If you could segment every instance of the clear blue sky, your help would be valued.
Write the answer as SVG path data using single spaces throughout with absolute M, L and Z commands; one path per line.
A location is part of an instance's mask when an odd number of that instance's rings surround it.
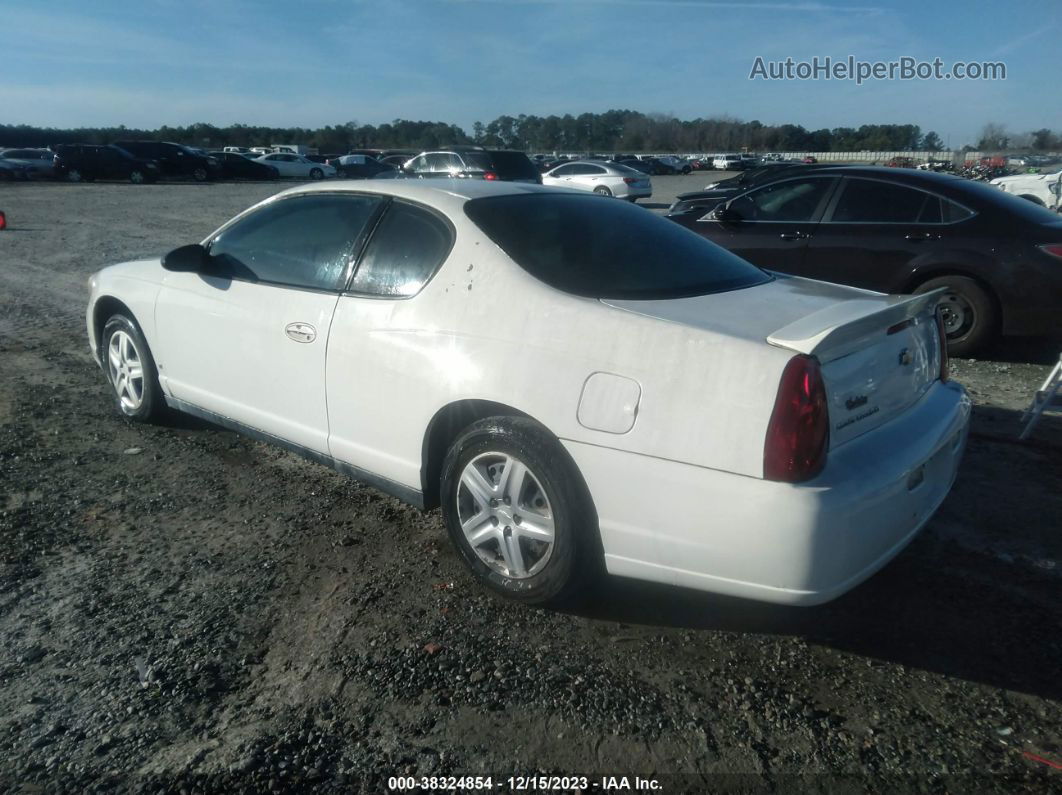
M 1011 133 L 1044 127 L 1062 131 L 1058 76 L 1062 58 L 1062 1 L 1001 2 L 965 0 L 714 2 L 695 0 L 276 0 L 53 0 L 46 2 L 0 0 L 0 122 L 60 126 L 123 124 L 147 128 L 196 122 L 315 126 L 347 122 L 378 123 L 398 118 L 442 120 L 465 127 L 504 114 L 559 114 L 625 108 L 689 118 L 725 115 L 768 123 L 795 122 L 809 128 L 913 122 L 957 146 L 976 138 L 984 122 L 1003 122 Z M 754 58 L 810 60 L 812 56 L 845 57 L 888 60 L 907 55 L 922 59 L 1005 61 L 1006 81 L 818 82 L 769 82 L 748 80 Z

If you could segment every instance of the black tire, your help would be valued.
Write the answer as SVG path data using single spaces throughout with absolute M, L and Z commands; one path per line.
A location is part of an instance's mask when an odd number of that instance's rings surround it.
M 632 196 L 628 196 L 627 199 L 630 203 L 636 203 L 637 201 L 637 197 Z
M 193 179 L 197 182 L 205 182 L 208 178 L 208 173 L 205 167 L 199 167 L 194 169 L 192 173 Z
M 322 170 L 318 168 L 312 168 L 309 173 L 310 178 L 314 180 L 318 180 L 323 179 L 324 174 Z
M 608 197 L 614 196 L 613 195 L 612 191 L 606 186 L 601 185 L 594 188 L 594 193 L 600 195 Z
M 557 440 L 533 420 L 521 417 L 499 416 L 478 421 L 462 431 L 451 447 L 443 463 L 440 494 L 443 514 L 452 543 L 477 579 L 493 591 L 510 599 L 530 604 L 557 603 L 568 601 L 595 580 L 603 562 L 595 515 L 589 495 L 574 462 Z M 523 577 L 511 577 L 489 565 L 474 550 L 461 527 L 462 505 L 470 506 L 467 488 L 460 491 L 462 474 L 472 461 L 489 461 L 493 455 L 514 457 L 526 466 L 533 477 L 529 480 L 533 494 L 545 496 L 553 522 L 554 541 L 540 569 Z M 496 566 L 504 567 L 501 552 L 502 537 L 513 537 L 528 561 L 534 561 L 534 549 L 542 544 L 505 531 L 494 517 L 484 519 L 498 527 L 498 537 L 486 542 L 485 554 L 494 554 Z M 521 497 L 512 504 L 499 505 L 498 509 L 513 515 L 513 525 L 518 526 Z
M 114 314 L 105 323 L 101 338 L 100 359 L 118 411 L 124 416 L 136 422 L 145 422 L 157 421 L 166 414 L 166 408 L 164 398 L 158 382 L 157 370 L 149 347 L 134 319 L 124 314 Z M 123 333 L 132 344 L 141 367 L 141 397 L 138 405 L 132 406 L 124 400 L 117 384 L 115 368 L 110 359 L 111 340 L 119 333 Z
M 961 357 L 978 351 L 996 338 L 999 326 L 999 313 L 993 297 L 975 280 L 965 276 L 951 275 L 929 279 L 914 290 L 914 294 L 922 294 L 943 287 L 949 289 L 939 304 L 944 313 L 949 355 Z

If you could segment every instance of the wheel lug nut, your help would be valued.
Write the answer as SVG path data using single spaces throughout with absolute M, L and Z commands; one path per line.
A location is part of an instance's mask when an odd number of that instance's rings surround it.
M 522 521 L 521 517 L 518 515 L 514 515 L 513 519 L 515 524 L 519 525 Z
M 506 505 L 510 505 L 511 503 L 511 501 L 509 497 L 507 496 L 504 497 L 504 502 Z
M 492 524 L 492 526 L 496 526 L 495 527 L 499 525 L 499 521 L 498 517 L 494 516 L 492 516 L 490 520 Z
M 491 498 L 489 501 L 489 507 L 494 508 L 498 507 L 498 503 L 497 499 Z

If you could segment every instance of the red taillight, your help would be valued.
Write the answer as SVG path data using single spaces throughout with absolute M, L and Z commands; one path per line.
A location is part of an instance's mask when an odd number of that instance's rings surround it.
M 490 171 L 486 171 L 484 174 L 484 179 L 493 181 L 499 179 L 498 175 L 494 172 Z
M 829 436 L 829 419 L 825 389 L 818 361 L 813 357 L 798 355 L 790 360 L 783 371 L 774 407 L 767 431 L 764 450 L 764 479 L 786 482 L 800 482 L 813 478 L 825 466 Z
M 4 212 L 0 211 L 0 230 L 6 229 L 6 217 Z
M 628 178 L 623 178 L 624 183 L 628 185 L 631 185 L 637 182 L 638 180 L 637 178 L 627 177 Z
M 1062 259 L 1062 244 L 1051 244 L 1045 245 L 1038 246 L 1041 250 L 1050 255 L 1057 258 Z
M 947 337 L 944 323 L 942 310 L 938 307 L 936 311 L 935 316 L 939 340 L 940 372 L 940 378 L 941 382 L 947 382 L 949 378 L 949 356 L 947 348 Z

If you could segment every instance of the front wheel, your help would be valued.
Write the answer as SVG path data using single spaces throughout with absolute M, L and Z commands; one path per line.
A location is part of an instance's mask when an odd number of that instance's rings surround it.
M 493 417 L 472 424 L 456 440 L 447 455 L 442 468 L 441 495 L 442 509 L 451 540 L 474 575 L 490 589 L 514 600 L 536 604 L 567 599 L 590 580 L 597 567 L 596 519 L 581 477 L 564 448 L 540 426 L 529 418 Z
M 146 180 L 144 172 L 138 169 L 130 171 L 129 178 L 130 182 L 134 184 L 143 184 Z
M 998 311 L 991 295 L 975 280 L 964 276 L 953 275 L 933 278 L 915 288 L 915 294 L 922 294 L 942 287 L 947 288 L 939 303 L 950 356 L 966 356 L 985 346 L 996 336 L 998 324 Z
M 147 422 L 159 418 L 165 411 L 164 399 L 158 382 L 157 371 L 151 352 L 139 328 L 133 319 L 123 314 L 114 314 L 105 324 L 101 341 L 101 358 L 120 413 L 136 422 Z
M 204 168 L 200 167 L 193 170 L 192 174 L 193 178 L 196 182 L 205 182 L 208 177 L 208 171 Z
M 323 179 L 324 174 L 322 170 L 318 168 L 312 168 L 309 173 L 310 178 L 314 180 L 318 180 Z
M 82 181 L 83 177 L 82 173 L 79 169 L 75 168 L 67 169 L 66 175 L 66 179 L 70 182 L 76 183 Z

